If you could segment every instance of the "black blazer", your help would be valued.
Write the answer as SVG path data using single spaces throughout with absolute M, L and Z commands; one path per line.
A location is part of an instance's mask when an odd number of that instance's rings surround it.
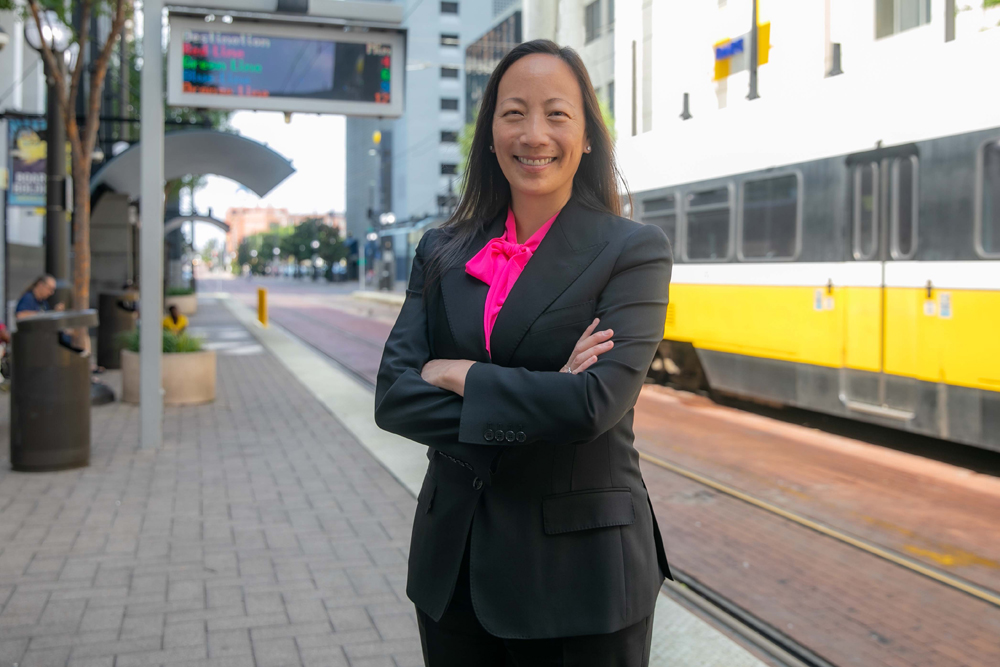
M 633 407 L 664 329 L 672 260 L 667 236 L 660 229 L 588 209 L 570 201 L 553 224 L 515 284 L 496 320 L 491 339 L 492 362 L 485 349 L 483 314 L 488 285 L 466 274 L 463 263 L 504 230 L 506 211 L 484 224 L 461 265 L 445 272 L 438 288 L 424 296 L 424 263 L 441 232 L 429 231 L 418 244 L 404 304 L 385 346 L 377 381 L 374 416 L 379 427 L 429 446 L 429 467 L 419 495 L 410 548 L 407 594 L 418 607 L 437 621 L 447 608 L 469 537 L 471 591 L 476 615 L 487 632 L 503 638 L 546 638 L 615 632 L 650 615 L 668 566 L 633 444 Z M 615 346 L 586 371 L 576 375 L 559 372 L 584 330 L 596 315 L 599 329 L 612 328 Z M 475 359 L 467 376 L 464 398 L 426 383 L 419 374 L 428 359 Z

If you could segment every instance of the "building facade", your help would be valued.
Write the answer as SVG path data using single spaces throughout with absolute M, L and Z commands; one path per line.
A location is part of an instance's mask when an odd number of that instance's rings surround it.
M 492 13 L 491 3 L 483 0 L 406 0 L 401 3 L 404 9 L 404 26 L 407 31 L 407 61 L 404 116 L 394 120 L 348 118 L 346 125 L 346 230 L 355 238 L 362 238 L 376 225 L 377 214 L 391 212 L 399 222 L 436 216 L 456 189 L 460 159 L 458 137 L 466 118 L 465 100 L 464 46 L 487 29 Z M 381 134 L 381 141 L 376 146 L 372 137 L 377 129 Z

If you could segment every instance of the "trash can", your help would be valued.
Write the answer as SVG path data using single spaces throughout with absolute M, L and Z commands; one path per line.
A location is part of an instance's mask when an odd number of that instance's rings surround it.
M 119 342 L 120 335 L 135 328 L 137 314 L 134 305 L 138 299 L 138 293 L 133 291 L 103 293 L 99 294 L 98 313 L 100 322 L 97 339 L 97 364 L 107 369 L 121 369 L 121 353 Z
M 59 470 L 88 465 L 90 451 L 90 376 L 89 359 L 62 344 L 59 335 L 61 330 L 98 325 L 98 317 L 94 310 L 43 313 L 20 321 L 13 335 L 10 432 L 10 459 L 13 470 L 30 472 Z

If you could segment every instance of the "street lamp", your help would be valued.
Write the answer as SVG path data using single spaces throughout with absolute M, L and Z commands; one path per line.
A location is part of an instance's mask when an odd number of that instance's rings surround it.
M 59 105 L 58 80 L 43 56 L 43 62 L 47 85 L 46 133 L 47 137 L 46 166 L 46 272 L 56 278 L 57 288 L 54 298 L 56 303 L 68 304 L 70 295 L 69 224 L 66 214 L 66 160 L 65 151 L 66 135 L 64 118 Z M 43 44 L 48 46 L 54 54 L 57 66 L 63 68 L 67 59 L 75 55 L 69 50 L 72 37 L 70 29 L 61 22 L 56 12 L 49 10 L 40 15 L 41 31 L 33 18 L 25 21 L 24 35 L 29 45 L 39 53 L 43 53 Z

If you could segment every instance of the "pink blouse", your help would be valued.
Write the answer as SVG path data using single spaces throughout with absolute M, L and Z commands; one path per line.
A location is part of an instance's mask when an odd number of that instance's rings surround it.
M 558 216 L 558 212 L 522 244 L 517 243 L 516 226 L 513 212 L 509 207 L 505 228 L 505 233 L 489 242 L 472 258 L 466 264 L 466 272 L 489 285 L 484 311 L 484 328 L 486 348 L 490 354 L 490 341 L 492 330 L 498 315 L 513 286 L 540 243 Z

